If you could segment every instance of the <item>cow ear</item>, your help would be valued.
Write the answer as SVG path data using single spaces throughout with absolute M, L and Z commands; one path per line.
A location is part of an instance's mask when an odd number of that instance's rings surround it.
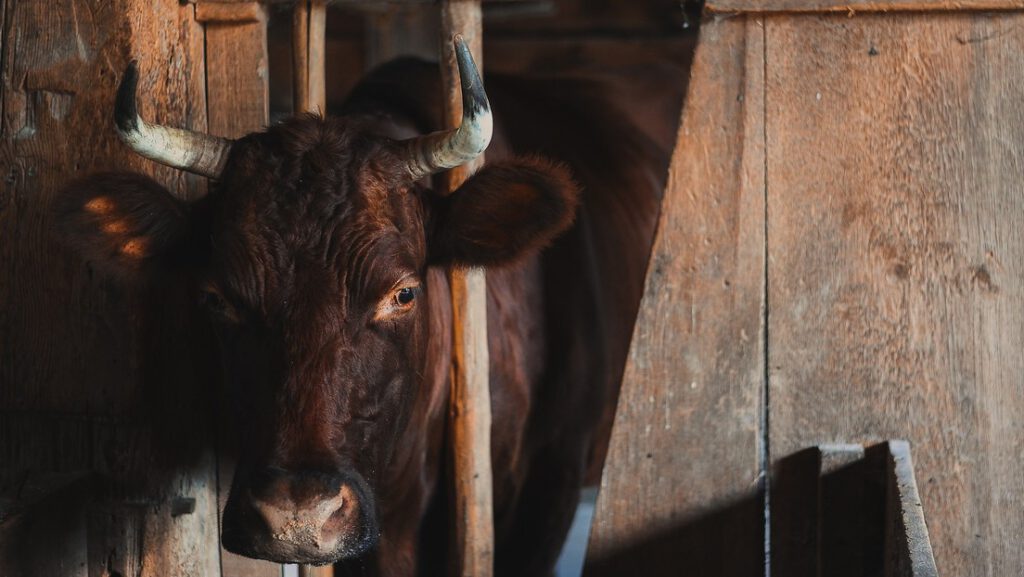
M 174 197 L 166 188 L 146 176 L 129 173 L 103 173 L 89 176 L 71 183 L 58 193 L 56 207 L 59 233 L 70 247 L 78 252 L 98 269 L 128 281 L 137 281 L 182 260 L 190 236 L 189 205 Z
M 449 196 L 435 201 L 429 250 L 431 262 L 435 264 L 462 266 L 498 266 L 514 262 L 541 249 L 572 224 L 578 203 L 579 189 L 565 166 L 535 157 L 523 157 L 485 166 Z

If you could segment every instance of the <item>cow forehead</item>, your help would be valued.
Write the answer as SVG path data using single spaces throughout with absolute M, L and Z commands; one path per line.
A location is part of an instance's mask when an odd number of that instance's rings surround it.
M 272 140 L 270 131 L 262 140 L 251 142 L 222 184 L 214 219 L 212 274 L 255 305 L 262 301 L 280 299 L 314 281 L 324 285 L 326 299 L 352 291 L 373 293 L 407 271 L 420 269 L 425 258 L 422 206 L 411 186 L 393 173 L 392 161 L 376 140 L 335 137 L 328 131 L 319 142 L 320 150 L 308 139 L 302 147 L 285 139 Z

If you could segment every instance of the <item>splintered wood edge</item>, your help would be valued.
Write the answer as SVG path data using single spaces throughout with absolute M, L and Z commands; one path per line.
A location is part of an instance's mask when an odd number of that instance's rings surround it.
M 913 577 L 937 577 L 938 574 L 926 525 L 920 497 L 914 475 L 909 442 L 902 440 L 892 440 L 887 443 L 892 461 L 894 479 L 909 553 Z

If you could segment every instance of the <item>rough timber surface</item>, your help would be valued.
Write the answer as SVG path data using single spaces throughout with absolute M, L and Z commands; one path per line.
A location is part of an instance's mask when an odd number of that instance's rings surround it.
M 759 20 L 740 18 L 707 22 L 702 28 L 642 302 L 631 346 L 595 514 L 584 575 L 678 575 L 682 566 L 700 575 L 751 576 L 763 570 L 763 534 L 762 467 L 759 436 L 764 384 L 763 333 L 764 261 L 764 159 L 762 110 L 763 30 Z
M 209 133 L 234 138 L 263 129 L 269 123 L 268 70 L 265 8 L 256 2 L 234 4 L 252 11 L 254 17 L 244 20 L 210 20 L 205 24 L 206 41 L 207 104 L 209 119 Z M 221 577 L 278 577 L 283 573 L 279 564 L 249 559 L 221 549 Z M 231 443 L 235 440 L 223 430 L 218 466 L 219 503 L 221 511 L 228 497 L 234 469 Z M 197 10 L 204 5 L 199 3 Z
M 100 170 L 125 169 L 148 173 L 171 188 L 195 193 L 204 184 L 198 179 L 156 165 L 131 153 L 116 137 L 111 113 L 117 82 L 130 59 L 138 59 L 142 73 L 140 112 L 161 122 L 205 130 L 202 30 L 193 18 L 193 8 L 172 0 L 95 2 L 3 0 L 0 56 L 0 290 L 0 461 L 5 468 L 30 470 L 43 474 L 88 471 L 97 473 L 98 486 L 83 522 L 88 533 L 85 568 L 68 563 L 66 573 L 42 568 L 48 576 L 79 575 L 171 576 L 216 575 L 218 570 L 215 473 L 210 445 L 209 384 L 203 380 L 208 360 L 189 346 L 201 342 L 204 329 L 182 311 L 181 296 L 171 287 L 125 286 L 103 277 L 60 243 L 53 229 L 52 206 L 56 192 L 70 179 Z M 54 542 L 54 552 L 68 544 Z
M 885 438 L 903 438 L 912 442 L 920 495 L 939 574 L 972 577 L 1019 574 L 1024 558 L 1019 538 L 1024 532 L 1024 420 L 1024 305 L 1024 68 L 1024 14 L 947 13 L 846 16 L 782 16 L 766 18 L 766 89 L 769 287 L 770 443 L 772 455 L 785 455 L 811 445 L 830 442 L 868 443 Z
M 881 12 L 940 12 L 972 10 L 977 11 L 1007 11 L 1024 9 L 1024 0 L 709 0 L 706 5 L 707 11 L 711 13 L 813 13 L 836 12 L 850 15 L 858 13 Z

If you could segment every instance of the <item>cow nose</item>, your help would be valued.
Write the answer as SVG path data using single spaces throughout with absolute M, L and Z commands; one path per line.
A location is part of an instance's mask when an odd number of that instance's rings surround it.
M 225 511 L 224 543 L 227 548 L 246 555 L 287 563 L 326 563 L 360 553 L 366 549 L 375 533 L 372 513 L 366 513 L 367 505 L 361 497 L 360 482 L 350 476 L 312 472 L 267 469 L 253 476 L 248 488 L 232 492 L 231 498 L 238 497 L 241 503 L 229 503 Z
M 301 489 L 297 491 L 284 486 L 265 497 L 253 496 L 252 505 L 262 518 L 272 539 L 282 544 L 300 548 L 311 547 L 318 551 L 332 551 L 336 549 L 347 520 L 351 520 L 354 513 L 356 499 L 351 487 L 342 484 L 334 494 L 313 494 L 306 498 L 296 496 L 306 492 Z

